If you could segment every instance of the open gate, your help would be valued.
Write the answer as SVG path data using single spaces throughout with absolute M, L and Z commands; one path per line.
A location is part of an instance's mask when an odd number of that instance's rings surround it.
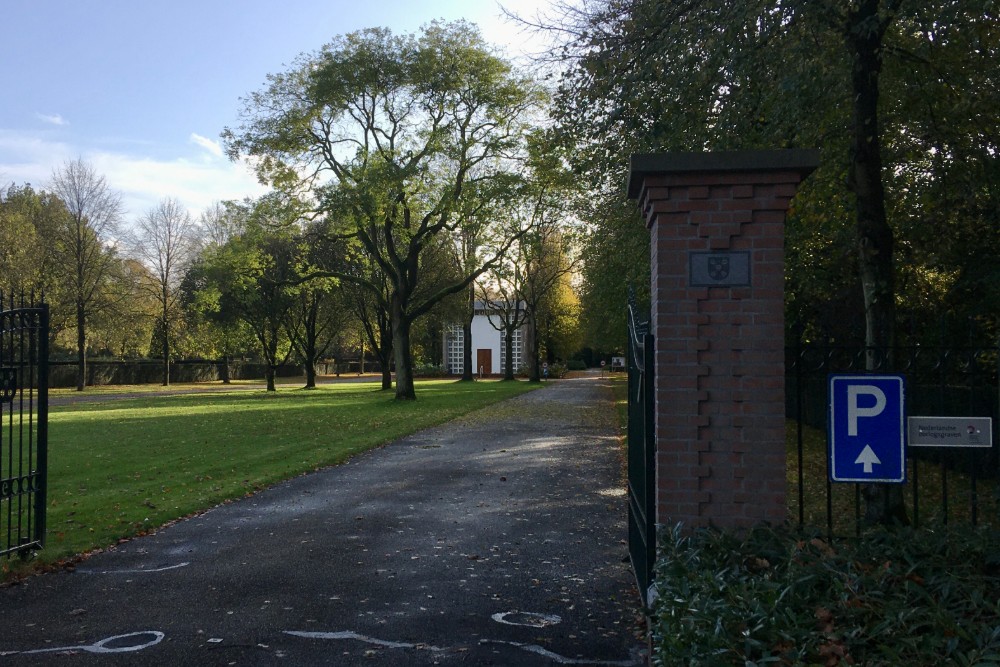
M 45 531 L 48 396 L 48 337 L 49 315 L 47 303 L 23 299 L 6 301 L 0 294 L 0 556 L 25 555 L 43 546 Z
M 654 373 L 654 338 L 650 331 L 649 316 L 639 319 L 633 291 L 629 289 L 629 327 L 627 360 L 628 368 L 628 418 L 627 435 L 629 554 L 644 607 L 649 605 L 648 588 L 652 582 L 656 548 L 655 498 Z

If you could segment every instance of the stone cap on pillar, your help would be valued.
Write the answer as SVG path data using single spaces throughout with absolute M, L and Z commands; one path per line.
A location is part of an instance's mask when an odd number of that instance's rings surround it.
M 688 174 L 714 172 L 763 172 L 772 171 L 795 172 L 803 179 L 818 166 L 820 154 L 819 149 L 789 149 L 785 150 L 763 150 L 700 152 L 676 152 L 645 154 L 635 154 L 631 155 L 627 192 L 630 199 L 639 198 L 646 177 L 667 174 Z

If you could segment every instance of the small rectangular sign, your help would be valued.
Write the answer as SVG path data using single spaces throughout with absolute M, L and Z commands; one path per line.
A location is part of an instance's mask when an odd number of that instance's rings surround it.
M 689 254 L 689 282 L 691 286 L 750 286 L 751 282 L 750 273 L 750 253 L 746 251 L 736 252 L 693 252 Z
M 828 437 L 829 457 L 829 479 L 833 482 L 857 482 L 902 483 L 906 481 L 905 382 L 903 376 L 851 375 L 834 374 L 829 377 L 828 391 L 829 403 Z
M 913 416 L 908 418 L 908 442 L 909 446 L 930 447 L 961 447 L 990 448 L 992 444 L 992 419 L 988 417 L 939 417 Z

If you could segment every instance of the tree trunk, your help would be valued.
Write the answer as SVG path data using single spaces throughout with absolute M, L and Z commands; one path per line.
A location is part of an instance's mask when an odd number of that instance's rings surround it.
M 167 315 L 166 311 L 161 321 L 162 333 L 161 345 L 162 363 L 162 386 L 169 386 L 170 382 L 169 372 L 170 368 L 170 347 L 167 328 Z
M 76 312 L 77 336 L 77 391 L 84 391 L 86 384 L 86 372 L 87 374 L 86 353 L 85 320 L 85 312 L 83 304 L 78 301 Z
M 222 360 L 220 372 L 222 382 L 227 385 L 231 384 L 230 363 L 230 357 L 228 354 L 224 354 Z
M 316 389 L 316 361 L 318 357 L 317 348 L 317 338 L 315 330 L 315 326 L 306 330 L 302 353 L 305 378 L 305 389 Z
M 395 396 L 396 400 L 416 400 L 412 369 L 412 360 L 410 348 L 410 329 L 411 323 L 404 313 L 398 298 L 394 296 L 392 304 L 393 349 L 395 360 L 396 382 L 396 391 Z
M 382 372 L 381 371 L 382 379 L 381 386 L 382 390 L 390 390 L 392 387 L 392 379 L 391 364 L 392 354 L 390 349 L 387 352 L 381 360 Z
M 388 390 L 392 389 L 392 368 L 393 350 L 392 343 L 393 339 L 390 320 L 385 320 L 386 326 L 384 326 L 380 332 L 380 343 L 377 349 L 381 366 L 382 382 L 382 390 Z
M 878 114 L 879 84 L 883 35 L 892 17 L 879 17 L 880 0 L 864 0 L 849 11 L 846 38 L 852 59 L 853 133 L 848 183 L 855 196 L 856 208 L 858 253 L 866 320 L 866 366 L 868 370 L 893 371 L 892 349 L 894 343 L 895 301 L 893 255 L 894 237 L 886 216 L 881 154 L 881 140 Z M 872 523 L 887 524 L 897 523 L 908 524 L 902 486 L 894 484 L 866 484 L 862 488 L 866 503 L 866 520 Z
M 474 381 L 474 372 L 472 358 L 472 324 L 475 314 L 475 286 L 473 282 L 469 289 L 469 302 L 465 320 L 463 322 L 463 372 L 460 381 Z
M 264 341 L 262 346 L 266 365 L 265 375 L 267 392 L 275 392 L 276 388 L 275 379 L 277 367 L 278 332 L 280 328 L 276 325 L 267 325 L 263 332 Z
M 537 322 L 534 313 L 534 309 L 530 309 L 528 315 L 528 332 L 527 330 L 529 357 L 528 355 L 529 377 L 529 381 L 534 382 L 540 382 L 539 343 L 537 332 Z
M 160 296 L 162 305 L 161 322 L 162 333 L 161 346 L 161 351 L 163 363 L 162 374 L 162 386 L 169 386 L 170 381 L 169 374 L 170 352 L 169 329 L 169 295 L 166 285 L 164 282 Z

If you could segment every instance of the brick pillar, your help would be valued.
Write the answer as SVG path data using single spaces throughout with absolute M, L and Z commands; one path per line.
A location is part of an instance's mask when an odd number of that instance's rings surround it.
M 651 329 L 655 336 L 657 523 L 741 529 L 762 522 L 780 523 L 786 517 L 786 480 L 784 374 L 784 217 L 799 183 L 816 167 L 818 151 L 787 151 L 633 155 L 628 186 L 629 197 L 637 199 L 651 234 Z

